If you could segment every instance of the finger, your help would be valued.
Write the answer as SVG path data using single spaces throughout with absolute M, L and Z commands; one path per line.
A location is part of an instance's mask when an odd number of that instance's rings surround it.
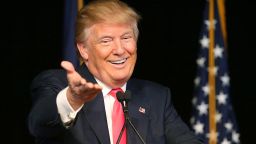
M 63 61 L 62 60 L 61 65 L 68 73 L 73 73 L 75 70 L 73 64 L 68 61 Z
M 94 88 L 98 90 L 102 90 L 102 87 L 100 85 L 96 84 L 94 84 Z
M 89 82 L 86 84 L 86 86 L 87 88 L 92 89 L 93 89 L 93 83 Z
M 81 86 L 82 85 L 86 85 L 86 80 L 82 78 L 80 81 Z

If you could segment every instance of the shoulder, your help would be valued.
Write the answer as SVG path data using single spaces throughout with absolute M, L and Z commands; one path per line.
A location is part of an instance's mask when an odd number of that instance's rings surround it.
M 132 89 L 132 91 L 135 91 L 149 95 L 170 95 L 170 88 L 162 84 L 148 80 L 138 79 L 131 79 L 128 83 L 127 87 Z
M 141 88 L 147 88 L 157 90 L 169 89 L 168 87 L 162 84 L 148 80 L 140 79 L 136 79 L 134 78 L 130 80 L 128 84 L 131 85 L 136 85 L 137 87 L 139 86 Z
M 44 84 L 59 83 L 61 84 L 62 82 L 63 84 L 67 83 L 66 75 L 66 71 L 61 69 L 48 69 L 50 70 L 45 70 L 37 74 L 32 81 L 32 85 Z
M 45 70 L 39 73 L 35 76 L 34 80 L 39 79 L 44 79 L 55 78 L 59 78 L 59 77 L 61 78 L 66 75 L 66 72 L 64 70 L 60 69 L 47 69 L 49 70 Z

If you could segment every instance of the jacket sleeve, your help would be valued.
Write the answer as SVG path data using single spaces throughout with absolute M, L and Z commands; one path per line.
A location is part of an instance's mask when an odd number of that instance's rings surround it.
M 58 113 L 56 102 L 56 97 L 59 92 L 60 91 L 67 85 L 64 78 L 66 77 L 64 72 L 62 72 L 58 70 L 49 70 L 39 74 L 39 75 L 35 77 L 31 84 L 31 95 L 32 107 L 28 117 L 28 124 L 30 133 L 34 136 L 43 138 L 44 137 L 53 137 L 59 135 L 63 132 L 65 131 L 65 129 L 61 121 L 60 117 Z

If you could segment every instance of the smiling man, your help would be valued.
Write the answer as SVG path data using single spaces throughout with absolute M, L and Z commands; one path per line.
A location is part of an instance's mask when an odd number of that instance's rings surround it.
M 96 0 L 85 6 L 78 14 L 76 24 L 76 33 L 75 37 L 78 53 L 83 63 L 79 68 L 74 68 L 70 62 L 62 61 L 61 65 L 64 70 L 48 70 L 39 74 L 32 82 L 31 89 L 33 104 L 29 117 L 29 129 L 31 133 L 35 138 L 36 143 L 59 144 L 114 144 L 118 143 L 123 144 L 139 144 L 143 143 L 152 144 L 200 144 L 200 143 L 179 116 L 173 106 L 169 88 L 159 84 L 145 80 L 131 79 L 137 59 L 137 41 L 139 33 L 137 26 L 140 16 L 133 9 L 123 2 L 115 0 Z M 124 102 L 120 103 L 116 97 L 117 90 L 122 93 Z M 125 100 L 129 94 L 129 103 Z M 123 108 L 127 108 L 124 115 Z M 130 120 L 130 123 L 124 120 Z

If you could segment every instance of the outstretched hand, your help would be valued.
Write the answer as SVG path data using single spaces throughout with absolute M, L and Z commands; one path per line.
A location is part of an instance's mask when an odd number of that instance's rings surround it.
M 97 84 L 96 84 L 89 82 L 84 78 L 77 72 L 76 71 L 74 67 L 71 62 L 66 61 L 62 61 L 61 64 L 61 65 L 67 72 L 67 78 L 69 87 L 67 91 L 67 98 L 72 107 L 76 110 L 77 109 L 82 105 L 87 102 L 95 98 L 97 94 L 98 93 L 100 92 L 102 88 Z

